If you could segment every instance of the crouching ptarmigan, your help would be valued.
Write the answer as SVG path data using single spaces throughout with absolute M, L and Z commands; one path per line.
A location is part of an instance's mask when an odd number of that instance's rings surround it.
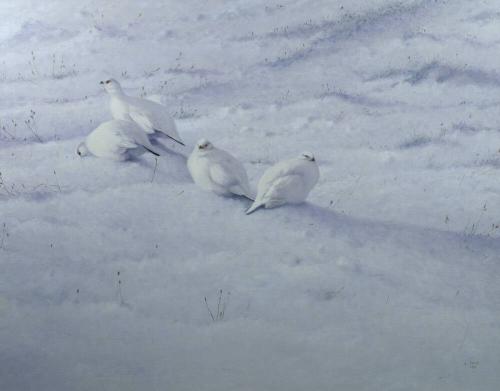
M 226 151 L 214 147 L 212 143 L 204 139 L 200 139 L 197 143 L 187 162 L 189 171 L 195 183 L 202 188 L 213 192 L 219 195 L 237 195 L 246 197 L 252 200 L 254 199 L 248 180 L 246 171 L 242 163 Z
M 101 124 L 87 136 L 85 141 L 80 144 L 77 149 L 77 153 L 82 157 L 91 154 L 98 157 L 121 161 L 136 157 L 146 152 L 149 152 L 156 156 L 160 155 L 151 144 L 147 136 L 134 122 L 119 120 L 111 120 Z
M 185 145 L 182 141 L 178 133 L 174 119 L 168 113 L 166 107 L 158 103 L 145 99 L 132 97 L 125 94 L 122 89 L 120 83 L 113 79 L 100 82 L 111 97 L 110 107 L 113 118 L 132 121 L 138 124 L 146 133 L 154 138 L 167 137 L 184 146 Z
M 258 194 L 252 206 L 245 213 L 250 214 L 260 207 L 271 208 L 283 205 L 287 203 L 300 203 L 306 200 L 309 193 L 319 180 L 319 169 L 313 154 L 305 151 L 300 157 L 279 162 L 265 171 L 258 185 Z

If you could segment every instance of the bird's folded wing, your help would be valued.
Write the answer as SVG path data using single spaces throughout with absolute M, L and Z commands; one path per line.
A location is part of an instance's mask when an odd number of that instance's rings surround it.
M 138 146 L 138 144 L 132 140 L 130 139 L 121 139 L 119 143 L 117 145 L 122 148 L 126 149 L 137 148 Z
M 226 187 L 232 186 L 238 182 L 236 176 L 232 174 L 230 170 L 229 170 L 223 165 L 219 163 L 215 163 L 210 165 L 209 171 L 209 175 L 213 182 L 221 186 Z
M 147 114 L 144 113 L 135 109 L 135 108 L 131 107 L 129 114 L 132 119 L 143 129 L 149 134 L 151 134 L 155 132 L 155 125 Z
M 293 191 L 293 189 L 297 187 L 301 187 L 303 182 L 301 175 L 293 175 L 287 175 L 276 178 L 270 185 L 263 198 L 281 198 L 285 197 L 288 192 Z

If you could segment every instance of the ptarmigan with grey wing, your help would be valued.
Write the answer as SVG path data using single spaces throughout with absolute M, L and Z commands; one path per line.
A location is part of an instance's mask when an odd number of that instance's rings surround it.
M 127 160 L 141 155 L 147 152 L 159 157 L 159 154 L 149 140 L 147 136 L 134 122 L 119 120 L 111 120 L 101 124 L 86 137 L 85 141 L 80 144 L 77 149 L 77 154 L 82 157 L 91 154 L 97 157 L 120 161 Z
M 166 137 L 184 146 L 185 145 L 180 138 L 174 119 L 169 114 L 166 107 L 158 103 L 145 99 L 128 96 L 124 92 L 119 82 L 113 79 L 100 82 L 111 97 L 110 107 L 113 118 L 118 119 L 132 121 L 142 128 L 153 140 L 159 138 Z

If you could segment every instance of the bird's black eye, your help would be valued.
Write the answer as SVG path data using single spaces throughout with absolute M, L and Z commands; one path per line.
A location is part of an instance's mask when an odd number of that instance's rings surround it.
M 106 83 L 107 84 L 111 83 L 111 80 L 107 80 Z

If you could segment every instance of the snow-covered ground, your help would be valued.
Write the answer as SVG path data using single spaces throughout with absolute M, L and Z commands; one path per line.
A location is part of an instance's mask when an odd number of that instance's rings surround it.
M 228 1 L 21 0 L 0 2 L 0 391 L 119 390 L 368 390 L 499 390 L 500 384 L 500 10 L 499 1 L 391 0 Z M 222 198 L 194 187 L 181 155 L 163 155 L 153 176 L 154 159 L 146 155 L 141 162 L 119 163 L 77 156 L 75 150 L 86 134 L 111 115 L 99 81 L 110 76 L 119 79 L 129 94 L 161 101 L 169 107 L 189 148 L 202 136 L 242 159 L 254 186 L 265 169 L 277 161 L 310 149 L 316 155 L 322 175 L 307 204 L 245 214 L 249 200 Z M 216 316 L 219 297 L 224 316 Z

